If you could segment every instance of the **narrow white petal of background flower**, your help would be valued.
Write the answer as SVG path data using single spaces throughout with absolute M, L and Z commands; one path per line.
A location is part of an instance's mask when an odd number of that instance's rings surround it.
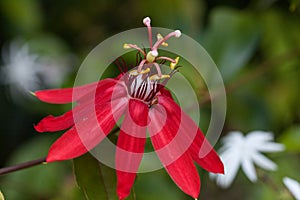
M 218 186 L 224 188 L 228 188 L 232 183 L 237 174 L 240 167 L 242 168 L 242 170 L 251 182 L 255 182 L 257 180 L 257 176 L 255 166 L 256 165 L 264 169 L 273 171 L 277 169 L 277 165 L 261 153 L 269 152 L 267 153 L 275 152 L 279 152 L 284 150 L 284 146 L 281 144 L 273 142 L 274 138 L 273 134 L 269 132 L 259 131 L 255 131 L 248 133 L 245 137 L 240 131 L 234 131 L 225 136 L 222 140 L 223 145 L 219 151 L 220 153 L 220 157 L 223 162 L 225 170 L 225 174 L 216 174 L 210 173 L 211 179 L 215 179 Z
M 300 200 L 300 183 L 295 180 L 288 177 L 285 177 L 284 176 L 283 181 L 285 185 L 291 193 L 296 199 L 296 200 Z

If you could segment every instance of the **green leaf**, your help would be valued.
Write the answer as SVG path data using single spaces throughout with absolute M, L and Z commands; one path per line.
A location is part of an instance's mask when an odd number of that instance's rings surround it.
M 116 192 L 116 175 L 115 170 L 110 168 L 99 162 L 90 154 L 88 153 L 78 158 L 74 159 L 73 163 L 74 165 L 74 171 L 76 178 L 77 183 L 83 192 L 87 200 L 118 200 Z M 134 193 L 126 199 L 130 200 L 134 200 Z
M 0 200 L 5 200 L 3 195 L 1 191 L 0 192 Z

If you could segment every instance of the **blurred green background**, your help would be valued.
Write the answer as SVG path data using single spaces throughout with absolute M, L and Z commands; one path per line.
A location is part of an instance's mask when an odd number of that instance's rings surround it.
M 69 72 L 54 86 L 59 87 L 68 87 L 72 86 L 78 68 L 85 57 L 97 44 L 114 34 L 133 28 L 141 27 L 144 16 L 150 16 L 154 26 L 180 30 L 196 40 L 205 47 L 219 68 L 227 88 L 228 109 L 223 135 L 232 130 L 240 130 L 246 133 L 252 130 L 264 130 L 274 132 L 277 141 L 286 145 L 286 152 L 269 156 L 280 166 L 277 172 L 268 173 L 276 185 L 283 188 L 282 177 L 287 175 L 300 181 L 300 86 L 300 12 L 298 0 L 243 0 L 239 1 L 229 0 L 160 0 L 145 1 L 123 0 L 89 0 L 85 1 L 73 0 L 52 1 L 48 0 L 0 0 L 0 44 L 2 52 L 1 68 L 5 68 L 5 52 L 13 40 L 21 41 L 28 46 L 29 52 L 56 60 L 60 58 L 68 62 L 59 62 L 62 71 Z M 49 113 L 56 115 L 63 113 L 72 106 L 49 105 L 39 102 L 28 95 L 18 91 L 12 84 L 0 84 L 0 167 L 45 156 L 50 145 L 62 133 L 43 134 L 37 133 L 33 128 L 33 124 Z M 55 200 L 68 199 L 84 199 L 83 195 L 76 185 L 73 175 L 71 161 L 44 165 L 0 177 L 0 189 L 8 200 L 47 199 Z M 207 172 L 199 170 L 202 180 L 200 199 L 238 199 L 279 199 L 279 194 L 262 182 L 252 184 L 243 175 L 239 175 L 230 189 L 222 190 L 209 180 Z M 170 199 L 192 199 L 183 194 L 170 179 L 163 169 L 152 173 L 139 175 L 134 186 L 137 200 Z M 203 103 L 201 107 L 204 117 L 209 109 L 209 103 Z M 53 87 L 53 85 L 42 84 L 40 89 Z M 198 94 L 206 95 L 204 86 Z

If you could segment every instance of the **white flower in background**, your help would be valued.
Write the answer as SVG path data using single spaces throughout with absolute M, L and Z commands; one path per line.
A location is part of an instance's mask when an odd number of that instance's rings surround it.
M 2 54 L 4 65 L 0 68 L 0 72 L 1 78 L 0 80 L 1 84 L 8 84 L 13 94 L 18 94 L 21 92 L 26 93 L 47 87 L 56 87 L 60 85 L 65 77 L 69 70 L 65 66 L 64 69 L 61 65 L 67 64 L 59 61 L 61 60 L 43 56 L 39 56 L 38 54 L 30 53 L 28 44 L 21 44 L 20 41 L 11 42 L 8 49 L 3 49 Z
M 284 145 L 278 143 L 272 142 L 274 138 L 273 134 L 269 132 L 259 131 L 255 131 L 248 133 L 245 137 L 240 131 L 231 132 L 226 136 L 222 139 L 223 146 L 220 150 L 220 157 L 223 162 L 225 171 L 225 175 L 210 173 L 211 179 L 216 179 L 216 184 L 223 188 L 228 188 L 232 183 L 240 167 L 240 166 L 250 181 L 255 182 L 257 178 L 256 172 L 254 164 L 264 169 L 273 171 L 277 169 L 277 165 L 262 154 L 264 152 L 279 152 L 284 150 Z
M 285 185 L 291 193 L 296 199 L 296 200 L 300 200 L 300 183 L 295 180 L 292 179 L 287 177 L 285 177 L 284 176 L 283 181 Z
M 4 65 L 1 71 L 2 78 L 2 82 L 15 86 L 20 89 L 27 90 L 32 90 L 37 89 L 39 85 L 39 81 L 37 76 L 42 67 L 37 61 L 38 56 L 34 54 L 30 54 L 27 44 L 21 46 L 15 42 L 12 42 L 9 47 L 9 51 L 3 51 L 3 56 Z

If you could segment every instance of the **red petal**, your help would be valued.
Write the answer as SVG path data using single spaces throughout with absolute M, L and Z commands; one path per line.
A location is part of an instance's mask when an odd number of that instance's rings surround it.
M 177 121 L 177 122 L 181 123 L 181 127 L 183 128 L 185 136 L 185 140 L 188 142 L 193 141 L 189 149 L 192 157 L 200 166 L 208 171 L 216 173 L 224 173 L 224 167 L 222 162 L 219 157 L 215 151 L 206 139 L 202 132 L 190 117 L 185 113 L 181 109 L 173 100 L 167 97 L 161 96 L 159 98 L 159 103 L 167 109 L 172 109 L 174 113 L 182 113 L 182 116 L 178 115 L 174 115 L 173 123 Z M 181 116 L 181 121 L 180 119 Z
M 127 89 L 122 84 L 115 80 L 112 81 L 112 79 L 106 79 L 100 82 L 102 83 L 98 85 L 94 93 L 92 91 L 86 94 L 79 99 L 78 98 L 78 103 L 81 105 L 86 105 L 84 104 L 90 105 L 91 103 L 100 104 L 109 101 L 127 96 Z
M 140 101 L 136 100 L 129 100 L 129 109 L 126 113 L 121 129 L 118 139 L 116 155 L 117 182 L 117 193 L 120 199 L 124 199 L 129 195 L 136 176 L 136 173 L 139 167 L 141 160 L 143 156 L 144 148 L 146 140 L 146 128 L 148 116 L 148 106 L 144 103 Z
M 180 117 L 181 109 L 173 109 L 172 105 L 163 106 L 159 103 L 162 101 L 167 102 L 162 98 L 158 98 L 159 104 L 152 107 L 149 113 L 151 121 L 149 125 L 149 130 L 153 146 L 157 153 L 161 161 L 165 167 L 170 176 L 180 189 L 186 193 L 194 198 L 198 197 L 200 190 L 200 179 L 198 173 L 191 157 L 188 151 L 188 144 L 185 140 L 186 133 L 182 129 L 180 122 Z M 169 97 L 164 97 L 166 98 L 171 100 Z
M 89 114 L 79 122 L 78 122 L 69 130 L 62 135 L 50 148 L 46 161 L 49 162 L 72 159 L 81 155 L 85 153 L 95 147 L 111 130 L 114 126 L 116 122 L 123 113 L 126 106 L 127 101 L 123 99 L 119 99 L 113 107 L 111 102 L 106 103 L 99 108 L 96 107 L 96 115 L 94 111 Z
M 81 86 L 71 88 L 59 89 L 55 89 L 36 91 L 35 94 L 40 100 L 45 102 L 57 104 L 63 104 L 77 101 L 78 100 L 82 97 L 88 93 L 93 90 L 96 90 L 96 86 L 98 89 L 100 86 L 101 90 L 104 90 L 110 87 L 115 84 L 117 82 L 113 79 L 106 79 L 101 81 Z M 76 95 L 73 95 L 74 90 Z
M 161 95 L 166 96 L 172 99 L 172 95 L 170 91 L 164 88 L 163 87 L 160 91 Z
M 200 178 L 198 174 L 198 172 L 191 158 L 188 153 L 185 153 L 177 160 L 168 166 L 166 166 L 166 169 L 168 173 L 173 180 L 182 191 L 196 199 L 199 195 L 200 191 Z
M 205 138 L 201 130 L 198 130 L 196 137 L 193 143 L 190 148 L 190 150 L 192 157 L 201 167 L 210 172 L 216 173 L 220 173 L 224 174 L 224 167 L 222 162 L 219 156 L 218 155 Z
M 77 122 L 81 121 L 89 112 L 93 112 L 94 110 L 93 104 L 94 105 L 96 105 L 101 109 L 102 104 L 106 103 L 111 100 L 112 96 L 116 98 L 121 98 L 119 97 L 125 96 L 126 89 L 122 86 L 119 83 L 118 85 L 110 87 L 103 91 L 97 89 L 101 89 L 103 87 L 97 87 L 96 97 L 93 98 L 91 93 L 87 94 L 83 97 L 80 99 L 80 103 L 71 111 L 66 112 L 63 116 L 54 117 L 50 115 L 41 120 L 35 127 L 35 129 L 39 132 L 52 132 L 62 130 L 69 128 L 74 125 L 74 118 L 75 116 Z
M 48 116 L 42 119 L 38 124 L 34 126 L 35 130 L 39 132 L 51 132 L 68 129 L 69 128 L 74 125 L 73 114 L 72 110 L 70 110 L 63 115 L 61 116 L 55 117 L 51 115 Z
M 58 161 L 71 159 L 79 156 L 87 152 L 87 148 L 83 145 L 81 139 L 78 134 L 75 127 L 72 127 L 71 129 L 66 132 L 57 140 L 55 142 L 50 148 L 48 155 L 45 162 L 49 162 Z

